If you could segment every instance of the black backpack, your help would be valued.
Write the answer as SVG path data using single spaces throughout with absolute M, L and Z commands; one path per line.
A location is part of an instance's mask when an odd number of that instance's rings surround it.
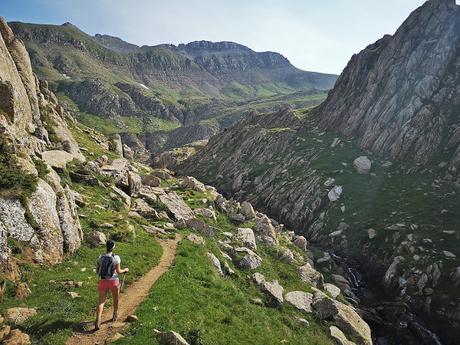
M 99 264 L 99 270 L 98 274 L 101 279 L 107 279 L 112 278 L 113 275 L 115 271 L 115 258 L 113 254 L 109 255 L 110 254 L 105 254 L 100 257 Z

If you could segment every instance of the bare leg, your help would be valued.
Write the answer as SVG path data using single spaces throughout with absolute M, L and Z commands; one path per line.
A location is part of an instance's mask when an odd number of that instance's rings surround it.
M 113 298 L 113 321 L 115 322 L 117 318 L 118 314 L 119 298 L 119 287 L 111 289 Z
M 104 291 L 99 291 L 99 302 L 96 309 L 96 322 L 95 327 L 97 331 L 99 328 L 102 317 L 102 314 L 104 306 L 106 300 L 107 290 L 102 290 Z

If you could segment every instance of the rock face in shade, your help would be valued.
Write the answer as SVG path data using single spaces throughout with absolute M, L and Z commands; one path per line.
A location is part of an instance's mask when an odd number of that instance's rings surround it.
M 424 164 L 435 154 L 445 149 L 449 149 L 451 174 L 458 177 L 460 172 L 460 118 L 458 110 L 460 103 L 460 50 L 460 11 L 454 0 L 430 0 L 413 12 L 393 36 L 387 35 L 352 57 L 327 99 L 318 109 L 321 119 L 320 124 L 322 128 L 337 131 L 347 136 L 357 138 L 360 146 L 375 153 L 399 160 L 406 160 L 419 164 Z

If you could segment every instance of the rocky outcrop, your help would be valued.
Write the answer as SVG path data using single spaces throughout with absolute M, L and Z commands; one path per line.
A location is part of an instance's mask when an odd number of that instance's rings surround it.
M 454 0 L 430 0 L 411 14 L 393 36 L 388 35 L 353 56 L 326 100 L 317 110 L 321 118 L 320 125 L 324 128 L 340 132 L 349 137 L 357 137 L 360 147 L 399 160 L 405 160 L 418 164 L 425 164 L 437 153 L 448 150 L 450 159 L 450 173 L 458 177 L 458 153 L 460 142 L 458 136 L 459 121 L 460 91 L 458 87 L 460 80 L 459 56 L 460 26 L 460 11 Z
M 0 18 L 0 91 L 2 95 L 0 103 L 0 126 L 2 134 L 0 139 L 2 169 L 10 169 L 9 173 L 17 176 L 13 182 L 3 181 L 0 200 L 0 272 L 12 279 L 18 278 L 18 270 L 7 239 L 14 241 L 20 246 L 23 257 L 41 264 L 54 264 L 60 261 L 65 253 L 74 253 L 80 245 L 83 236 L 76 210 L 74 196 L 67 185 L 61 185 L 61 180 L 51 166 L 63 169 L 66 163 L 74 159 L 84 161 L 83 156 L 66 123 L 74 120 L 59 104 L 54 94 L 49 90 L 46 82 L 39 81 L 32 72 L 29 57 L 21 41 L 15 37 L 5 21 Z M 19 177 L 23 177 L 28 183 L 21 186 Z

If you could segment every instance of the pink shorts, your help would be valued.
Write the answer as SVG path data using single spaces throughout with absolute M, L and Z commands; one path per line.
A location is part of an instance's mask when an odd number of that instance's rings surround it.
M 100 291 L 111 290 L 115 289 L 119 287 L 119 280 L 117 279 L 101 279 L 99 282 L 98 286 L 98 290 Z

